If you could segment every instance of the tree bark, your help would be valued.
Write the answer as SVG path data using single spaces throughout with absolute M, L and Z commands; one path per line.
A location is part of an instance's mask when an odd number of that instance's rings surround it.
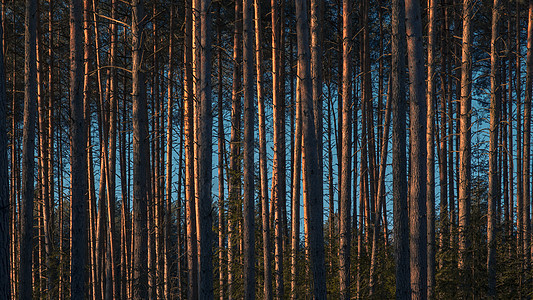
M 500 188 L 498 172 L 498 133 L 499 129 L 501 92 L 499 84 L 499 62 L 498 58 L 499 52 L 497 41 L 499 33 L 500 1 L 494 0 L 492 10 L 491 50 L 491 71 L 490 75 L 491 87 L 490 118 L 490 126 L 489 167 L 488 197 L 487 236 L 487 248 L 488 252 L 487 257 L 488 285 L 488 296 L 493 299 L 496 297 L 496 243 L 495 238 L 496 228 L 496 204 L 499 200 L 500 194 Z
M 392 136 L 393 168 L 393 195 L 394 201 L 393 205 L 394 227 L 395 250 L 396 272 L 396 299 L 408 299 L 410 296 L 410 287 L 409 280 L 410 276 L 409 263 L 409 227 L 407 193 L 407 174 L 406 170 L 407 166 L 406 149 L 406 118 L 405 114 L 406 108 L 406 96 L 404 79 L 405 61 L 405 11 L 404 0 L 393 0 L 392 5 L 392 53 L 391 76 L 390 80 L 391 88 L 391 99 L 393 130 Z
M 213 299 L 212 250 L 212 211 L 211 207 L 212 203 L 211 193 L 212 183 L 212 137 L 211 86 L 210 82 L 211 72 L 211 33 L 210 0 L 202 0 L 200 8 L 200 22 L 201 30 L 200 51 L 201 61 L 199 67 L 199 121 L 198 152 L 199 164 L 198 168 L 199 192 L 198 190 L 199 212 L 200 223 L 199 230 L 200 234 L 199 249 L 200 254 L 199 261 L 199 298 L 208 300 Z
M 254 74 L 253 58 L 254 54 L 253 47 L 253 21 L 252 0 L 243 0 L 243 77 L 244 93 L 243 97 L 244 107 L 244 122 L 243 126 L 244 136 L 243 157 L 244 193 L 243 198 L 244 256 L 244 295 L 245 299 L 255 299 L 255 238 L 254 205 L 254 177 L 255 173 L 254 169 L 254 111 L 253 72 Z
M 307 1 L 303 0 L 295 0 L 296 4 L 297 35 L 298 41 L 298 65 L 301 82 L 302 122 L 303 150 L 303 154 L 305 158 L 304 169 L 304 176 L 306 184 L 306 188 L 309 210 L 309 248 L 311 263 L 311 272 L 313 280 L 313 294 L 316 299 L 326 299 L 326 282 L 325 277 L 323 223 L 323 208 L 322 197 L 320 193 L 322 183 L 319 172 L 317 140 L 314 121 L 314 108 L 312 100 L 312 82 L 310 66 L 309 29 Z
M 263 71 L 262 46 L 261 7 L 261 0 L 255 0 L 255 28 L 256 78 L 256 83 L 258 104 L 259 150 L 260 184 L 261 195 L 262 219 L 263 257 L 264 277 L 264 299 L 268 300 L 272 300 L 272 290 L 271 253 L 270 232 L 268 185 L 267 155 L 266 144 L 266 129 L 265 108 L 263 86 Z
M 405 1 L 406 20 L 407 52 L 408 53 L 410 88 L 409 92 L 410 96 L 410 167 L 409 208 L 410 230 L 410 253 L 411 285 L 411 299 L 427 299 L 427 226 L 426 209 L 427 186 L 423 180 L 427 173 L 427 150 L 426 137 L 427 115 L 425 94 L 426 90 L 424 74 L 424 61 L 422 37 L 422 29 L 419 2 L 410 0 Z
M 0 298 L 6 299 L 10 299 L 11 295 L 11 285 L 10 281 L 11 277 L 10 264 L 10 246 L 12 242 L 10 234 L 10 205 L 8 168 L 9 170 L 8 150 L 7 121 L 7 113 L 6 113 L 8 101 L 6 91 L 6 85 L 4 63 L 4 38 L 0 42 Z M 4 24 L 5 16 L 5 8 L 3 7 L 0 18 L 0 23 Z M 0 26 L 0 36 L 4 37 L 4 26 Z
M 282 228 L 282 204 L 285 193 L 285 176 L 284 167 L 285 148 L 282 141 L 284 140 L 282 136 L 284 133 L 283 127 L 284 121 L 284 99 L 281 93 L 281 86 L 283 85 L 282 76 L 281 58 L 282 48 L 281 30 L 282 26 L 281 17 L 281 0 L 271 0 L 271 7 L 272 33 L 272 62 L 273 108 L 274 136 L 273 140 L 274 144 L 273 180 L 272 184 L 273 190 L 273 195 L 272 200 L 274 212 L 274 227 L 275 245 L 274 249 L 275 263 L 275 273 L 276 289 L 275 294 L 277 299 L 281 299 L 284 295 L 283 269 Z
M 23 135 L 22 170 L 22 183 L 21 187 L 22 193 L 21 219 L 20 246 L 19 285 L 19 297 L 22 299 L 30 299 L 32 296 L 32 260 L 33 238 L 34 166 L 35 130 L 36 115 L 37 89 L 36 42 L 36 21 L 37 1 L 33 0 L 26 0 L 25 21 L 25 55 L 24 78 L 24 120 Z
M 195 193 L 194 172 L 195 174 L 194 161 L 194 126 L 193 103 L 194 99 L 193 82 L 193 63 L 192 59 L 193 55 L 192 41 L 193 37 L 192 24 L 192 0 L 187 0 L 185 7 L 185 32 L 184 55 L 184 64 L 185 68 L 184 73 L 184 127 L 185 167 L 185 185 L 186 219 L 187 253 L 187 279 L 188 285 L 187 298 L 193 300 L 198 299 L 198 268 L 196 235 Z
M 350 239 L 351 235 L 351 187 L 352 135 L 352 116 L 351 77 L 352 73 L 351 54 L 352 43 L 351 42 L 351 22 L 352 24 L 351 16 L 352 4 L 350 0 L 343 0 L 343 66 L 342 70 L 343 74 L 342 97 L 342 142 L 341 171 L 340 178 L 341 184 L 339 210 L 339 255 L 340 299 L 350 299 L 350 247 L 351 243 Z
M 468 249 L 470 245 L 467 233 L 470 221 L 471 183 L 470 184 L 471 174 L 471 131 L 470 127 L 471 121 L 471 78 L 472 74 L 471 67 L 471 55 L 470 50 L 472 42 L 471 26 L 472 10 L 472 0 L 463 0 L 463 27 L 462 50 L 461 75 L 460 118 L 459 139 L 459 189 L 458 193 L 459 213 L 459 254 L 458 263 L 460 271 L 467 272 L 468 256 Z M 470 280 L 466 276 L 462 282 L 467 285 Z
M 70 74 L 70 109 L 71 121 L 70 126 L 71 152 L 71 183 L 73 187 L 71 201 L 71 299 L 83 299 L 85 295 L 86 277 L 87 234 L 86 221 L 87 200 L 86 195 L 87 191 L 86 140 L 86 134 L 87 127 L 85 124 L 84 109 L 83 80 L 83 65 L 82 34 L 82 3 L 78 0 L 71 0 L 70 5 L 70 61 L 71 65 Z
M 142 0 L 134 0 L 132 3 L 132 78 L 133 113 L 132 117 L 133 127 L 133 186 L 134 242 L 133 275 L 133 299 L 146 299 L 148 295 L 148 274 L 147 265 L 148 253 L 147 242 L 148 234 L 147 229 L 148 183 L 149 169 L 148 162 L 149 152 L 148 125 L 146 92 L 142 59 L 143 59 L 143 32 L 145 20 L 144 19 L 143 4 Z
M 426 99 L 427 111 L 426 122 L 427 158 L 426 162 L 427 166 L 427 190 L 426 194 L 427 240 L 427 299 L 433 299 L 435 291 L 435 254 L 436 250 L 435 235 L 435 138 L 436 133 L 435 126 L 435 48 L 435 44 L 436 30 L 435 26 L 436 0 L 431 0 L 428 5 L 429 9 L 428 24 L 429 22 L 428 33 L 427 84 Z

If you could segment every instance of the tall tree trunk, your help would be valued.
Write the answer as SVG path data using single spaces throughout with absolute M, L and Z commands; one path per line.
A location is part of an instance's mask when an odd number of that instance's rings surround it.
M 87 175 L 86 142 L 87 127 L 85 123 L 84 110 L 83 77 L 83 52 L 81 35 L 82 31 L 82 3 L 78 0 L 71 0 L 70 5 L 70 62 L 71 66 L 70 73 L 70 109 L 71 121 L 70 125 L 71 161 L 71 183 L 73 187 L 71 199 L 71 299 L 84 299 L 86 288 L 86 279 L 87 233 L 86 221 L 87 201 L 86 195 L 87 191 Z
M 7 115 L 6 113 L 8 101 L 6 91 L 6 85 L 4 63 L 4 43 L 5 39 L 0 40 L 0 298 L 7 299 L 11 299 L 10 266 L 10 245 L 15 241 L 11 241 L 10 230 L 10 213 L 9 180 L 8 173 L 9 163 L 7 154 L 8 150 L 7 121 Z M 2 7 L 2 13 L 0 23 L 4 24 L 5 16 L 5 7 Z M 4 26 L 0 26 L 0 36 L 4 37 Z
M 487 257 L 488 283 L 488 296 L 494 299 L 496 296 L 496 243 L 495 238 L 496 228 L 496 204 L 499 200 L 500 194 L 500 188 L 497 164 L 498 164 L 498 134 L 500 118 L 500 103 L 501 92 L 499 84 L 499 62 L 498 58 L 499 52 L 497 42 L 499 32 L 500 4 L 499 0 L 494 0 L 492 10 L 491 57 L 491 72 L 490 76 L 491 84 L 490 122 L 489 170 L 488 195 L 487 238 L 487 248 L 488 252 Z
M 222 58 L 223 52 L 221 36 L 222 23 L 220 19 L 217 26 L 217 40 L 219 47 L 218 56 L 217 54 L 218 70 L 217 74 L 218 80 L 218 102 L 217 106 L 218 114 L 218 194 L 218 232 L 218 245 L 219 251 L 218 255 L 219 261 L 219 296 L 221 300 L 224 300 L 225 290 L 225 280 L 226 276 L 225 271 L 225 243 L 224 220 L 224 204 L 225 198 L 224 193 L 224 172 L 225 136 L 224 127 L 223 104 L 223 79 Z M 218 17 L 220 18 L 220 5 L 218 8 Z
M 176 8 L 172 0 L 170 8 L 170 21 L 168 57 L 169 59 L 168 67 L 167 98 L 167 123 L 166 146 L 167 157 L 166 158 L 166 191 L 164 219 L 164 278 L 163 282 L 164 288 L 164 299 L 171 299 L 171 288 L 173 281 L 171 271 L 171 267 L 172 259 L 171 255 L 173 246 L 170 239 L 173 227 L 172 210 L 172 190 L 173 156 L 173 138 L 172 134 L 173 126 L 174 102 L 173 93 L 174 71 L 174 66 L 173 62 L 174 56 L 174 41 L 173 37 L 174 21 Z M 177 265 L 179 266 L 177 272 L 179 281 L 181 268 L 179 252 L 180 243 L 177 243 L 178 253 Z M 179 242 L 180 237 L 179 224 L 177 234 Z M 177 218 L 178 225 L 180 222 L 180 216 L 178 213 Z M 179 288 L 176 295 L 181 295 L 181 291 Z M 180 193 L 178 193 L 178 202 L 181 197 Z M 178 172 L 181 172 L 181 167 Z M 179 159 L 181 162 L 181 155 Z
M 131 28 L 132 32 L 132 97 L 133 113 L 132 117 L 133 131 L 133 186 L 134 238 L 133 279 L 133 299 L 146 299 L 148 295 L 148 279 L 147 260 L 148 256 L 147 241 L 148 234 L 147 230 L 148 182 L 149 171 L 148 162 L 149 153 L 148 124 L 146 95 L 146 91 L 144 79 L 144 72 L 142 67 L 143 51 L 143 30 L 145 21 L 144 19 L 143 4 L 142 0 L 134 0 L 132 3 L 132 24 Z
M 436 135 L 435 124 L 435 47 L 436 28 L 435 24 L 436 0 L 431 0 L 428 5 L 429 9 L 428 24 L 429 22 L 428 32 L 427 85 L 426 97 L 427 113 L 426 137 L 427 143 L 427 157 L 426 161 L 427 167 L 427 191 L 426 200 L 427 234 L 427 299 L 433 299 L 435 291 L 435 250 L 436 246 L 435 239 L 435 141 L 434 136 Z
M 393 168 L 393 200 L 394 231 L 396 271 L 396 299 L 408 299 L 410 296 L 410 287 L 409 280 L 410 276 L 409 263 L 409 227 L 407 193 L 407 182 L 406 133 L 406 96 L 404 79 L 405 61 L 405 11 L 404 0 L 393 0 L 392 5 L 392 41 L 391 48 L 392 52 L 391 75 L 390 81 L 391 87 L 391 99 L 393 130 L 392 136 Z
M 26 0 L 25 21 L 25 55 L 24 78 L 24 120 L 23 135 L 22 170 L 22 204 L 20 212 L 21 216 L 20 247 L 19 286 L 19 297 L 22 299 L 30 299 L 32 296 L 32 260 L 33 238 L 34 166 L 35 130 L 37 94 L 37 77 L 36 54 L 36 22 L 37 0 Z
M 292 177 L 293 181 L 292 192 L 291 217 L 292 221 L 291 224 L 292 228 L 291 247 L 291 299 L 297 299 L 297 290 L 298 268 L 297 264 L 300 239 L 300 192 L 301 166 L 302 158 L 301 154 L 302 138 L 301 129 L 302 125 L 301 120 L 301 104 L 300 83 L 297 77 L 296 99 L 295 132 L 294 130 L 293 172 Z
M 254 66 L 253 55 L 254 57 L 253 44 L 254 40 L 253 33 L 253 19 L 252 0 L 243 0 L 243 59 L 244 119 L 243 129 L 244 133 L 243 160 L 243 176 L 244 190 L 243 196 L 244 258 L 244 295 L 245 299 L 255 299 L 255 252 L 254 191 L 254 177 L 255 173 L 254 169 L 254 111 L 254 101 L 253 80 Z
M 323 216 L 323 207 L 320 184 L 322 185 L 321 177 L 319 173 L 317 140 L 314 121 L 314 109 L 312 98 L 312 82 L 310 66 L 309 30 L 307 1 L 303 0 L 295 0 L 296 4 L 297 35 L 298 41 L 298 65 L 301 82 L 302 120 L 303 154 L 305 158 L 304 169 L 304 182 L 306 182 L 306 187 L 304 190 L 307 194 L 309 209 L 309 248 L 311 263 L 311 271 L 313 282 L 313 294 L 316 299 L 326 299 L 326 279 L 324 257 Z
M 198 273 L 197 257 L 195 199 L 194 169 L 194 145 L 193 141 L 194 135 L 194 125 L 193 104 L 194 100 L 192 59 L 193 55 L 192 41 L 193 37 L 192 33 L 192 0 L 187 0 L 185 8 L 185 33 L 184 56 L 184 64 L 185 68 L 184 75 L 184 127 L 185 167 L 185 189 L 186 215 L 187 257 L 187 268 L 188 286 L 187 299 L 198 299 Z
M 231 122 L 230 166 L 230 171 L 228 215 L 228 287 L 229 299 L 235 297 L 236 278 L 235 273 L 238 257 L 238 226 L 239 222 L 238 217 L 238 213 L 241 190 L 241 165 L 240 161 L 241 149 L 241 72 L 241 51 L 242 42 L 241 38 L 242 34 L 242 21 L 241 17 L 242 11 L 242 1 L 235 1 L 235 13 L 233 39 L 233 62 L 232 99 Z
M 281 30 L 282 26 L 281 17 L 281 0 L 271 0 L 271 7 L 272 31 L 272 64 L 273 106 L 274 138 L 273 137 L 274 147 L 273 178 L 272 188 L 273 186 L 273 195 L 272 200 L 274 212 L 274 227 L 275 245 L 274 249 L 275 261 L 275 273 L 276 289 L 275 294 L 277 299 L 283 298 L 284 294 L 283 271 L 282 227 L 282 199 L 284 196 L 284 191 L 285 187 L 284 182 L 285 178 L 284 173 L 285 166 L 284 165 L 284 145 L 282 145 L 284 131 L 282 127 L 284 120 L 284 98 L 281 93 L 280 89 L 283 84 L 281 74 Z
M 411 299 L 427 299 L 427 225 L 426 210 L 427 186 L 423 180 L 427 173 L 427 150 L 426 137 L 427 115 L 425 94 L 426 90 L 424 74 L 424 61 L 422 37 L 422 29 L 419 2 L 411 0 L 405 0 L 407 46 L 410 86 L 409 94 L 410 98 L 410 169 L 409 208 L 410 230 Z
M 322 181 L 323 177 L 323 106 L 322 65 L 323 26 L 321 26 L 324 21 L 324 1 L 311 0 L 310 5 L 311 11 L 310 15 L 311 37 L 311 71 L 313 90 L 313 106 L 315 107 L 314 116 L 315 128 L 317 139 L 319 174 Z M 323 198 L 323 186 L 319 185 L 320 193 Z
M 379 235 L 380 233 L 380 225 L 382 208 L 384 207 L 382 201 L 384 200 L 385 192 L 385 176 L 388 147 L 388 142 L 391 108 L 390 96 L 386 105 L 382 134 L 380 149 L 380 159 L 377 196 L 378 203 L 377 204 L 377 218 L 373 229 L 372 248 L 370 266 L 370 278 L 369 282 L 370 290 L 370 296 L 373 296 L 376 277 L 377 256 Z M 386 227 L 386 223 L 382 225 Z
M 198 171 L 199 189 L 198 194 L 199 208 L 199 217 L 201 221 L 199 228 L 200 235 L 199 248 L 199 298 L 208 300 L 213 298 L 212 251 L 212 214 L 211 210 L 212 202 L 211 194 L 212 182 L 212 127 L 211 98 L 211 86 L 210 82 L 211 72 L 211 33 L 210 0 L 202 0 L 200 8 L 200 25 L 201 29 L 200 50 L 201 61 L 199 67 L 199 111 L 198 154 L 199 162 Z M 253 192 L 253 185 L 251 189 Z
M 256 72 L 256 82 L 258 105 L 259 147 L 260 187 L 261 193 L 260 195 L 262 211 L 262 228 L 263 250 L 264 284 L 264 299 L 268 300 L 272 300 L 272 290 L 271 253 L 270 232 L 268 185 L 267 155 L 266 144 L 266 123 L 263 84 L 263 74 L 262 43 L 261 10 L 261 0 L 255 0 L 255 22 Z
M 461 75 L 460 120 L 459 137 L 459 192 L 458 196 L 459 210 L 459 256 L 458 261 L 459 269 L 464 272 L 468 272 L 467 264 L 469 263 L 468 252 L 470 245 L 467 233 L 470 221 L 471 183 L 470 184 L 471 172 L 471 130 L 470 126 L 471 122 L 471 77 L 472 73 L 471 66 L 471 55 L 470 50 L 472 42 L 471 26 L 472 10 L 473 4 L 471 0 L 463 0 L 463 27 L 462 50 Z M 462 282 L 468 286 L 469 279 L 466 276 Z M 468 293 L 468 289 L 464 291 Z
M 351 243 L 350 239 L 351 235 L 351 191 L 352 131 L 352 105 L 351 88 L 352 84 L 351 79 L 352 72 L 351 57 L 351 50 L 352 46 L 351 39 L 351 22 L 352 4 L 350 0 L 343 0 L 343 66 L 342 70 L 343 74 L 342 97 L 342 142 L 341 171 L 340 178 L 341 184 L 339 210 L 339 257 L 340 295 L 341 299 L 350 299 L 350 247 Z

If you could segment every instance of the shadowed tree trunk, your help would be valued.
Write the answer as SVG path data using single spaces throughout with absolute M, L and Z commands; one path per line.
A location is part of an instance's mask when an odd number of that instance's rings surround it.
M 8 103 L 6 89 L 4 62 L 4 38 L 0 42 L 0 298 L 7 299 L 11 298 L 10 273 L 10 249 L 11 241 L 9 220 L 10 216 L 10 206 L 8 168 L 9 162 L 7 154 L 8 150 L 7 121 L 7 116 L 6 112 Z M 5 15 L 3 15 L 5 11 L 5 7 L 3 7 L 0 17 L 0 23 L 4 24 Z M 0 26 L 0 36 L 4 37 L 4 26 Z
M 254 104 L 253 77 L 254 72 L 253 57 L 254 56 L 253 45 L 254 40 L 253 33 L 253 13 L 252 0 L 243 0 L 243 77 L 244 93 L 243 97 L 244 107 L 244 120 L 243 129 L 244 133 L 243 162 L 244 187 L 243 196 L 244 258 L 244 295 L 245 299 L 255 299 L 255 240 L 254 207 L 254 177 L 255 173 L 254 169 L 254 111 L 255 113 Z
M 309 209 L 309 250 L 311 262 L 311 271 L 313 282 L 313 294 L 316 299 L 326 299 L 326 280 L 324 256 L 323 215 L 323 207 L 321 191 L 322 180 L 319 173 L 317 140 L 314 121 L 314 110 L 312 98 L 312 82 L 310 66 L 309 29 L 307 1 L 303 0 L 295 0 L 296 4 L 296 10 L 298 49 L 298 73 L 301 79 L 302 124 L 303 154 L 305 158 L 304 167 L 304 182 L 306 182 L 306 186 L 304 190 L 307 194 Z
M 391 87 L 391 100 L 393 128 L 392 136 L 393 168 L 393 195 L 394 201 L 393 205 L 394 227 L 395 250 L 396 272 L 396 299 L 408 299 L 410 296 L 410 287 L 409 280 L 410 276 L 409 263 L 409 227 L 407 193 L 407 174 L 406 170 L 407 166 L 406 155 L 406 118 L 405 114 L 406 108 L 406 98 L 404 78 L 405 62 L 405 11 L 404 0 L 392 0 L 392 43 L 391 48 L 392 52 L 391 75 L 390 81 Z
M 146 93 L 144 78 L 144 71 L 142 67 L 143 51 L 143 30 L 145 21 L 144 19 L 143 4 L 142 0 L 133 0 L 132 5 L 132 91 L 133 113 L 132 117 L 133 131 L 133 213 L 134 232 L 133 283 L 133 299 L 146 299 L 148 295 L 148 273 L 147 266 L 148 252 L 147 241 L 148 237 L 147 226 L 147 218 L 149 171 L 148 161 L 149 153 L 148 124 Z
M 36 22 L 37 0 L 26 0 L 25 21 L 25 54 L 24 77 L 24 116 L 22 162 L 22 203 L 20 209 L 21 226 L 20 237 L 19 293 L 20 299 L 30 299 L 32 295 L 32 260 L 33 238 L 34 166 L 35 129 L 37 94 L 37 76 L 36 53 Z
M 199 162 L 198 171 L 199 189 L 198 193 L 200 226 L 199 231 L 200 235 L 199 248 L 200 255 L 199 260 L 199 298 L 208 300 L 213 298 L 213 283 L 212 250 L 213 243 L 212 222 L 213 215 L 211 207 L 212 205 L 211 190 L 212 186 L 212 137 L 211 86 L 210 82 L 211 72 L 211 33 L 210 0 L 202 0 L 200 7 L 200 25 L 201 29 L 200 50 L 201 61 L 199 65 L 199 111 L 198 154 Z
M 87 127 L 85 124 L 84 109 L 83 76 L 82 20 L 82 2 L 79 0 L 71 0 L 70 5 L 70 61 L 71 65 L 70 74 L 70 112 L 71 118 L 70 128 L 71 150 L 71 182 L 72 186 L 71 207 L 71 299 L 85 299 L 86 283 L 87 229 L 86 225 L 87 203 L 86 193 L 87 193 L 87 175 L 86 141 Z
M 496 243 L 495 238 L 496 228 L 496 204 L 500 196 L 500 189 L 498 172 L 497 168 L 498 160 L 498 133 L 500 117 L 500 100 L 501 93 L 499 85 L 499 66 L 497 41 L 499 33 L 500 4 L 500 0 L 494 0 L 492 10 L 491 57 L 491 71 L 490 75 L 491 89 L 490 114 L 490 132 L 489 136 L 490 140 L 489 157 L 489 171 L 488 194 L 487 239 L 487 246 L 488 250 L 487 259 L 488 281 L 488 296 L 494 299 L 496 296 L 496 272 L 495 268 L 496 264 Z

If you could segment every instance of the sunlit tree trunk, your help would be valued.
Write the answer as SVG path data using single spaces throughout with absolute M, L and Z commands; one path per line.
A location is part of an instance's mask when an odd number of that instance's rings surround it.
M 411 0 L 405 0 L 407 46 L 410 86 L 409 92 L 410 98 L 410 136 L 410 182 L 409 195 L 410 243 L 411 299 L 427 299 L 427 228 L 426 209 L 427 185 L 423 183 L 427 173 L 426 122 L 427 118 L 426 101 L 425 96 L 426 90 L 424 74 L 424 61 L 422 37 L 422 28 L 419 2 Z
M 297 296 L 298 264 L 298 257 L 300 238 L 300 191 L 301 187 L 300 183 L 301 177 L 301 168 L 302 158 L 301 154 L 302 140 L 301 128 L 302 126 L 301 105 L 300 86 L 299 79 L 297 79 L 296 88 L 296 106 L 295 123 L 294 136 L 293 159 L 293 171 L 292 175 L 293 181 L 292 191 L 291 216 L 292 221 L 291 224 L 292 229 L 291 244 L 291 299 L 297 299 L 298 295 Z
M 284 160 L 284 145 L 282 145 L 284 131 L 282 127 L 284 118 L 284 101 L 280 89 L 283 84 L 281 74 L 281 30 L 282 26 L 281 17 L 281 2 L 278 0 L 271 0 L 271 7 L 272 33 L 272 61 L 273 109 L 274 135 L 273 139 L 274 147 L 274 152 L 272 188 L 273 190 L 272 203 L 274 211 L 274 227 L 275 245 L 274 249 L 275 263 L 275 275 L 276 287 L 275 294 L 277 299 L 281 299 L 284 295 L 283 266 L 282 231 L 282 210 L 281 206 L 283 201 L 285 185 Z
M 431 0 L 429 3 L 428 21 L 429 25 L 428 29 L 427 87 L 426 93 L 427 113 L 426 119 L 427 164 L 427 189 L 426 200 L 427 234 L 427 299 L 433 299 L 435 290 L 435 251 L 436 247 L 435 238 L 435 137 L 436 133 L 435 126 L 435 60 L 436 28 L 435 24 L 436 0 Z
M 351 50 L 352 46 L 351 39 L 351 22 L 352 24 L 351 16 L 352 4 L 350 0 L 343 0 L 343 66 L 342 70 L 343 74 L 342 97 L 342 148 L 341 172 L 340 177 L 341 184 L 339 210 L 339 265 L 340 287 L 340 295 L 341 299 L 350 299 L 350 269 L 351 205 L 351 176 L 352 172 L 351 168 L 352 154 L 352 107 L 351 88 L 352 84 L 351 79 L 352 72 L 351 55 Z
M 192 60 L 193 54 L 192 41 L 193 37 L 192 32 L 192 1 L 188 0 L 185 4 L 185 20 L 184 65 L 184 102 L 183 106 L 184 126 L 185 168 L 185 190 L 187 253 L 187 277 L 188 286 L 187 299 L 198 299 L 198 276 L 196 230 L 195 195 L 194 172 L 195 174 L 194 163 L 194 145 L 193 141 L 194 131 L 193 124 L 194 126 L 193 103 L 194 99 L 193 84 Z
M 260 196 L 261 202 L 263 253 L 264 281 L 264 299 L 268 300 L 272 300 L 272 283 L 271 260 L 270 250 L 271 252 L 270 231 L 268 185 L 267 155 L 266 140 L 266 122 L 263 83 L 263 73 L 262 44 L 261 9 L 261 0 L 255 0 L 255 28 L 256 82 L 258 105 L 259 149 L 260 187 L 261 192 Z
M 470 126 L 471 122 L 471 77 L 472 73 L 471 66 L 471 50 L 472 39 L 471 24 L 473 4 L 471 0 L 463 0 L 463 31 L 462 46 L 461 79 L 460 117 L 459 140 L 459 192 L 458 196 L 459 212 L 459 252 L 458 263 L 460 270 L 467 272 L 468 256 L 468 249 L 470 245 L 467 233 L 470 220 L 471 185 L 470 181 L 471 175 L 471 130 Z M 463 283 L 468 284 L 468 279 L 464 278 Z

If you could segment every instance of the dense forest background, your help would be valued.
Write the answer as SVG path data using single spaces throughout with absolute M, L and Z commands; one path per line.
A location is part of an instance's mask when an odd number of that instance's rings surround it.
M 533 71 L 533 0 L 510 1 L 492 0 L 290 0 L 130 0 L 1 0 L 0 91 L 0 298 L 87 299 L 327 299 L 529 299 L 533 297 L 531 206 L 531 110 Z

